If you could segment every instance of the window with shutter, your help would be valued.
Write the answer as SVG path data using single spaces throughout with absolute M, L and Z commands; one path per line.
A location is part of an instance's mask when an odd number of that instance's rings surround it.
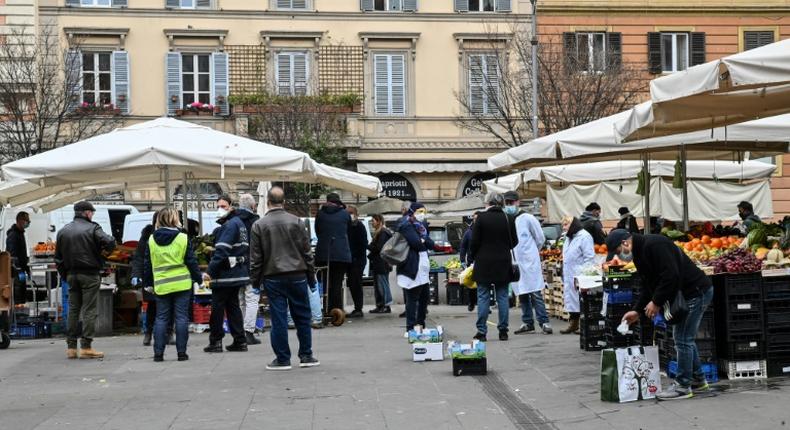
M 128 7 L 128 0 L 112 0 L 112 6 L 115 7 L 119 7 L 123 8 Z
M 309 71 L 308 53 L 303 52 L 283 52 L 277 54 L 275 68 L 277 94 L 287 96 L 302 96 L 308 94 Z
M 308 0 L 276 0 L 275 3 L 277 9 L 282 10 L 303 10 L 308 9 Z
M 472 114 L 481 115 L 493 115 L 499 111 L 501 90 L 500 85 L 500 74 L 499 63 L 496 55 L 486 54 L 472 54 L 468 56 L 469 82 L 469 108 Z
M 683 71 L 689 67 L 691 57 L 690 52 L 689 33 L 660 33 L 660 64 L 661 72 L 672 72 Z M 704 37 L 703 39 L 703 60 L 704 58 Z
M 361 0 L 361 7 L 363 11 L 417 11 L 417 0 Z
M 212 56 L 213 71 L 212 76 L 212 85 L 213 103 L 215 107 L 219 109 L 219 115 L 225 116 L 230 114 L 228 101 L 229 89 L 229 67 L 228 54 L 223 52 L 214 52 Z
M 622 64 L 622 35 L 618 32 L 606 33 L 606 69 L 616 71 L 620 69 Z
M 706 34 L 703 32 L 691 32 L 689 38 L 690 36 L 690 66 L 694 66 L 706 63 Z
M 371 11 L 375 10 L 374 7 L 375 7 L 374 0 L 360 0 L 360 9 L 363 11 Z
M 575 40 L 572 46 L 575 46 L 575 55 L 572 60 L 575 70 L 591 73 L 600 73 L 606 71 L 606 33 L 578 32 L 574 34 Z M 574 55 L 573 50 L 570 55 Z
M 181 75 L 182 95 L 182 102 L 179 108 L 185 108 L 191 104 L 198 102 L 202 104 L 211 104 L 212 88 L 211 59 L 211 54 L 197 54 L 189 53 L 187 54 L 182 54 Z
M 462 0 L 464 4 L 458 5 L 459 1 L 456 0 L 456 10 L 460 11 L 481 12 L 493 12 L 499 10 L 500 4 L 502 8 L 502 11 L 510 11 L 510 0 Z
M 403 0 L 403 5 L 402 7 L 404 12 L 416 12 L 418 9 L 418 0 Z
M 81 102 L 88 105 L 102 107 L 107 106 L 113 103 L 112 90 L 112 54 L 109 52 L 82 52 L 82 91 Z
M 405 75 L 405 57 L 402 55 L 394 55 L 390 57 L 391 67 L 391 114 L 396 115 L 404 115 L 406 112 Z
M 749 50 L 764 46 L 775 42 L 775 31 L 743 31 L 743 39 L 744 50 Z
M 406 72 L 406 59 L 405 55 L 399 54 L 376 54 L 373 59 L 374 65 L 374 75 L 375 113 L 379 115 L 405 115 L 407 111 L 406 105 L 407 101 Z
M 496 11 L 499 12 L 509 12 L 512 10 L 511 7 L 511 0 L 497 0 L 496 3 Z
M 454 0 L 455 8 L 456 11 L 461 12 L 467 12 L 470 10 L 469 5 L 469 0 Z
M 648 32 L 648 72 L 654 74 L 658 74 L 662 72 L 661 33 L 657 32 Z
M 70 111 L 77 108 L 81 101 L 82 78 L 81 74 L 83 69 L 82 62 L 82 56 L 80 52 L 72 49 L 67 52 L 64 60 L 65 62 L 64 66 L 66 73 L 66 87 L 69 91 L 68 107 Z
M 114 105 L 123 114 L 130 114 L 130 76 L 129 57 L 127 51 L 114 51 L 112 54 L 112 97 Z
M 168 115 L 175 115 L 176 110 L 184 108 L 181 102 L 182 98 L 182 63 L 181 54 L 177 52 L 168 52 L 166 55 L 166 67 L 167 89 L 167 109 Z
M 112 5 L 112 0 L 80 0 L 80 6 L 85 7 L 111 7 Z
M 189 9 L 211 9 L 213 4 L 213 0 L 166 0 L 166 8 Z

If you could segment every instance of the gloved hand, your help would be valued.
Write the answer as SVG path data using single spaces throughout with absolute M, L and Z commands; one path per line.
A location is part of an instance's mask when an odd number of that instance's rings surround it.
M 19 272 L 18 274 L 18 278 L 20 282 L 25 282 L 27 279 L 27 274 L 24 272 Z
M 141 281 L 141 279 L 136 277 L 132 277 L 134 278 L 131 278 L 131 285 L 134 287 L 136 287 L 140 285 Z

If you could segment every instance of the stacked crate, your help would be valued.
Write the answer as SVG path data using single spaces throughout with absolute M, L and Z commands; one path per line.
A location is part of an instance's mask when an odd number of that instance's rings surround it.
M 716 276 L 714 280 L 714 297 L 716 321 L 715 325 L 716 337 L 716 353 L 721 362 L 721 370 L 726 371 L 731 380 L 737 376 L 732 373 L 742 362 L 757 363 L 756 367 L 765 368 L 765 330 L 763 316 L 763 301 L 762 276 L 760 272 L 751 274 L 728 274 Z M 755 377 L 764 377 L 768 375 L 760 374 Z
M 767 371 L 769 377 L 790 375 L 790 276 L 763 277 L 763 293 L 764 301 Z
M 606 340 L 604 336 L 605 320 L 601 313 L 603 302 L 603 293 L 599 290 L 591 289 L 593 290 L 582 290 L 580 293 L 580 348 L 586 351 L 595 351 L 603 349 L 606 345 Z
M 714 309 L 710 306 L 703 315 L 695 340 L 698 350 L 701 362 L 704 364 L 709 364 L 708 368 L 712 368 L 717 365 L 717 357 Z M 671 363 L 677 361 L 677 353 L 675 347 L 675 343 L 672 332 L 672 326 L 667 327 L 655 327 L 654 332 L 655 342 L 659 349 L 659 361 L 663 369 L 668 369 Z
M 624 315 L 633 308 L 633 301 L 632 275 L 629 273 L 611 273 L 606 276 L 603 283 L 606 306 L 604 332 L 608 348 L 618 348 L 632 346 L 636 343 L 632 328 L 625 335 L 618 332 L 616 328 L 620 325 Z

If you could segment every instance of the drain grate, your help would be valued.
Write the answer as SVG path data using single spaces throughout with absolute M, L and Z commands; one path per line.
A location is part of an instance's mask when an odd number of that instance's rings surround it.
M 497 373 L 489 373 L 486 375 L 476 377 L 481 384 L 485 393 L 504 411 L 506 415 L 515 425 L 517 429 L 524 430 L 550 430 L 555 428 L 551 423 L 547 422 L 545 418 L 534 408 L 528 405 L 522 401 L 502 379 Z

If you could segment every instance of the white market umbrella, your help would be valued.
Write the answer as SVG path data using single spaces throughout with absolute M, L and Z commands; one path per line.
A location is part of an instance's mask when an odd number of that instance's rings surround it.
M 728 56 L 678 72 L 652 80 L 650 86 L 652 106 L 648 109 L 634 108 L 627 119 L 617 125 L 618 141 L 629 141 L 719 127 L 790 112 L 790 40 L 783 40 L 762 47 Z

